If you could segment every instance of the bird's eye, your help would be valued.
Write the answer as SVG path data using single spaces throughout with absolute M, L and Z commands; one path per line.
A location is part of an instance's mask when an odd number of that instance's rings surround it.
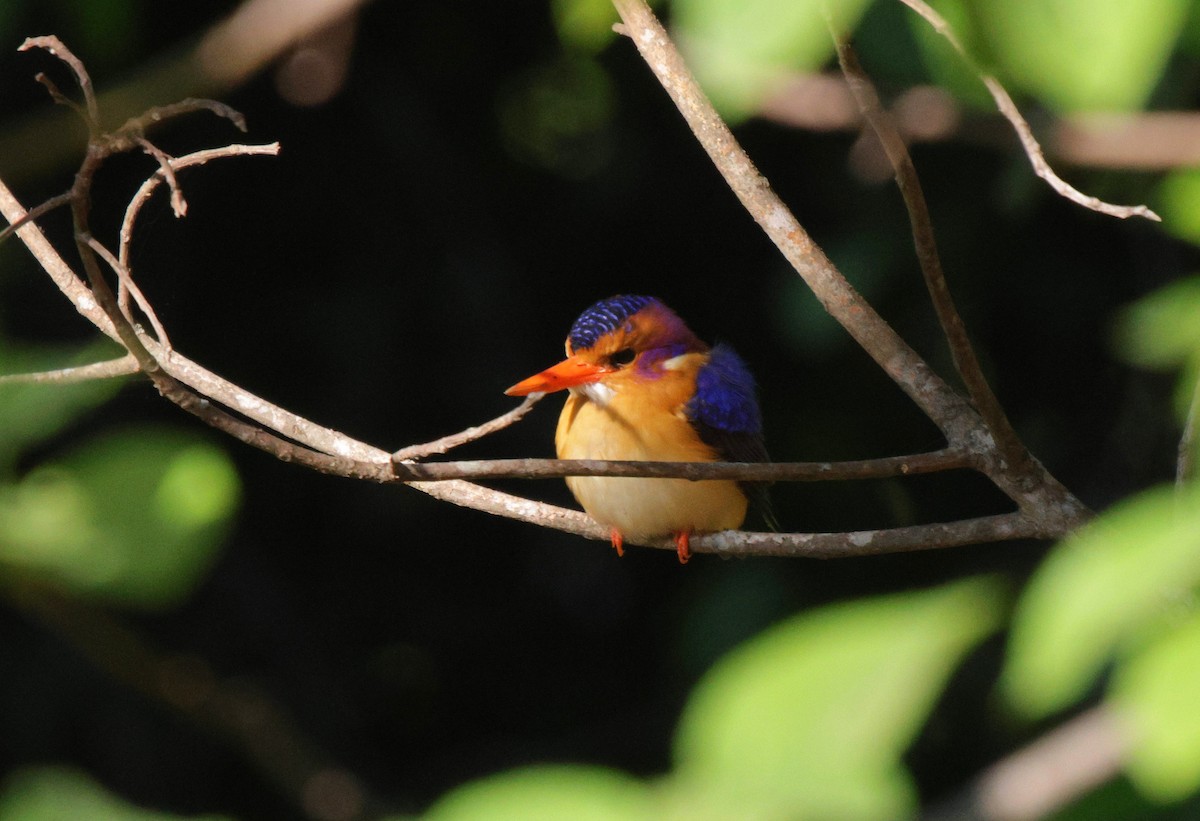
M 610 363 L 618 367 L 623 367 L 632 363 L 636 357 L 636 352 L 630 348 L 624 348 L 612 354 L 609 358 Z

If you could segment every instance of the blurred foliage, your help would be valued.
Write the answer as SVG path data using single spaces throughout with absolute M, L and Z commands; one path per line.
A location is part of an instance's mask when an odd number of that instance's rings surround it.
M 1145 0 L 1133 4 L 1121 0 L 991 0 L 972 4 L 993 57 L 1009 79 L 1059 112 L 1137 110 L 1147 102 L 1182 31 L 1192 0 Z
M 1196 244 L 1200 244 L 1200 169 L 1181 169 L 1168 174 L 1158 188 L 1156 206 L 1163 219 L 1164 227 L 1180 238 Z
M 16 482 L 0 487 L 0 561 L 13 576 L 38 578 L 62 586 L 75 595 L 128 606 L 161 607 L 179 602 L 203 576 L 224 538 L 240 493 L 237 475 L 226 456 L 196 432 L 161 429 L 131 429 L 105 434 L 57 458 L 39 465 Z
M 1179 487 L 1162 486 L 1127 498 L 1056 549 L 1031 580 L 1020 601 L 1013 624 L 1008 663 L 1000 683 L 1011 704 L 1028 716 L 1041 718 L 1079 702 L 1108 666 L 1114 667 L 1107 700 L 1130 729 L 1132 748 L 1127 774 L 1149 799 L 1176 802 L 1200 791 L 1200 717 L 1194 707 L 1200 679 L 1200 483 L 1194 477 Z M 1200 279 L 1194 278 L 1171 284 L 1145 297 L 1122 314 L 1116 337 L 1119 348 L 1129 360 L 1146 367 L 1183 369 L 1180 392 L 1183 413 L 1198 396 L 1195 383 L 1200 366 Z
M 1194 0 L 1147 0 L 1139 3 L 1111 0 L 939 0 L 930 4 L 945 18 L 973 58 L 995 65 L 1015 92 L 1023 90 L 1059 112 L 1137 110 L 1147 103 L 1194 10 Z M 833 52 L 825 16 L 832 18 L 840 28 L 851 32 L 869 4 L 868 0 L 674 0 L 670 5 L 672 29 L 704 88 L 725 115 L 737 120 L 750 116 L 790 73 L 815 71 L 828 61 Z M 943 36 L 913 12 L 907 15 L 932 77 L 970 103 L 989 104 L 990 98 Z M 610 40 L 613 17 L 611 5 L 597 0 L 552 0 L 556 24 L 563 42 L 592 52 Z
M 1176 412 L 1181 421 L 1185 419 L 1196 396 L 1197 385 L 1200 381 L 1200 277 L 1191 277 L 1168 285 L 1144 298 L 1123 313 L 1117 326 L 1117 346 L 1129 361 L 1142 367 L 1163 370 L 1179 369 L 1180 373 L 1176 395 Z
M 537 766 L 498 775 L 460 787 L 440 800 L 423 815 L 427 821 L 556 821 L 560 819 L 577 819 L 581 821 L 649 821 L 663 817 L 660 806 L 649 787 L 638 780 L 618 772 L 597 767 L 575 766 Z
M 1065 708 L 1082 698 L 1104 666 L 1118 653 L 1162 628 L 1162 619 L 1178 618 L 1174 610 L 1191 607 L 1191 588 L 1200 582 L 1200 500 L 1194 493 L 1177 499 L 1174 490 L 1166 486 L 1126 500 L 1060 546 L 1040 568 L 1023 595 L 1013 625 L 1009 662 L 1003 682 L 1006 694 L 1021 711 L 1036 718 Z
M 0 382 L 0 417 L 5 421 L 0 427 L 0 478 L 12 476 L 19 453 L 56 435 L 69 423 L 112 397 L 125 381 L 119 378 L 59 384 L 41 383 Z M 114 343 L 104 340 L 82 348 L 16 347 L 0 336 L 0 374 L 35 373 L 71 367 L 112 358 L 120 354 L 120 350 Z
M 867 4 L 866 0 L 701 0 L 675 0 L 671 5 L 673 33 L 697 77 L 716 105 L 728 116 L 739 119 L 749 116 L 788 73 L 801 70 L 811 71 L 825 63 L 834 51 L 826 20 L 826 10 L 840 28 L 851 31 Z
M 127 381 L 126 377 L 67 382 L 0 382 L 0 570 L 4 577 L 49 584 L 70 595 L 138 608 L 160 608 L 176 604 L 204 577 L 228 531 L 240 497 L 240 482 L 229 458 L 198 431 L 158 427 L 129 427 L 98 435 L 46 454 L 44 449 L 84 416 L 112 398 Z M 43 372 L 114 358 L 121 350 L 106 339 L 81 347 L 16 345 L 0 337 L 0 375 Z M 38 460 L 31 467 L 20 462 L 34 451 Z
M 676 770 L 653 786 L 594 768 L 534 768 L 488 778 L 456 790 L 433 807 L 426 817 L 443 821 L 494 818 L 696 819 L 779 818 L 889 819 L 906 816 L 916 808 L 916 793 L 901 761 L 949 677 L 967 652 L 1000 625 L 1002 592 L 995 580 L 970 579 L 938 589 L 894 595 L 837 605 L 796 616 L 772 627 L 724 657 L 694 688 L 676 733 Z
M 18 771 L 0 783 L 0 821 L 65 821 L 71 819 L 94 821 L 182 821 L 184 816 L 144 809 L 120 800 L 85 775 L 73 770 L 62 768 L 40 768 Z M 222 816 L 209 815 L 197 816 L 185 816 L 198 821 L 221 821 Z

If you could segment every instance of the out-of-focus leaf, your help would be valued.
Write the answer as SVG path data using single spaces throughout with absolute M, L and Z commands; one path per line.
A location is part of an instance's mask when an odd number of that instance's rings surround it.
M 834 20 L 847 30 L 852 30 L 866 5 L 866 0 L 675 0 L 672 4 L 672 27 L 691 67 L 716 106 L 732 119 L 748 116 L 790 73 L 814 71 L 833 54 L 833 42 L 827 27 L 824 8 L 828 7 Z
M 53 435 L 74 418 L 109 399 L 124 383 L 124 379 L 116 378 L 62 384 L 7 382 L 0 384 L 0 476 L 10 469 L 17 454 L 23 449 Z M 34 373 L 102 361 L 119 355 L 119 348 L 106 340 L 81 350 L 15 349 L 0 341 L 0 374 Z
M 923 57 L 926 68 L 938 85 L 952 92 L 960 99 L 990 111 L 994 105 L 993 99 L 970 65 L 957 52 L 946 37 L 939 33 L 920 15 L 910 11 L 905 15 Z M 973 58 L 978 59 L 980 50 L 975 43 L 977 32 L 965 0 L 938 0 L 929 4 L 947 21 L 958 40 Z
M 499 118 L 507 149 L 519 159 L 572 178 L 582 178 L 599 170 L 609 158 L 611 151 L 607 129 L 613 106 L 613 94 L 610 81 L 604 69 L 592 57 L 572 56 L 538 66 L 514 78 L 501 95 L 499 103 Z
M 884 819 L 906 816 L 914 807 L 915 791 L 900 759 L 925 719 L 950 673 L 970 648 L 999 625 L 1002 593 L 994 579 L 973 579 L 928 591 L 900 594 L 825 608 L 781 623 L 726 656 L 699 684 L 685 709 L 675 746 L 678 769 L 669 794 L 686 818 L 805 818 Z
M 1186 418 L 1200 374 L 1200 277 L 1193 277 L 1164 287 L 1144 297 L 1124 312 L 1117 326 L 1116 345 L 1120 354 L 1133 363 L 1147 368 L 1168 369 L 1183 367 L 1176 396 L 1176 409 L 1180 419 Z
M 1003 693 L 1023 714 L 1038 717 L 1065 707 L 1082 696 L 1106 663 L 1125 643 L 1160 617 L 1168 607 L 1200 580 L 1200 495 L 1194 490 L 1179 496 L 1170 488 L 1158 488 L 1126 500 L 1056 548 L 1036 574 L 1019 602 L 1011 637 L 1008 662 L 1001 679 Z
M 1200 354 L 1200 277 L 1193 277 L 1170 284 L 1143 298 L 1125 311 L 1119 322 L 1117 343 L 1121 354 L 1134 364 L 1151 368 L 1173 368 Z
M 1174 235 L 1196 244 L 1200 245 L 1200 169 L 1191 168 L 1178 170 L 1167 175 L 1158 188 L 1157 194 L 1156 209 L 1163 218 L 1163 226 Z
M 92 62 L 117 59 L 129 52 L 134 43 L 141 16 L 141 3 L 137 0 L 69 0 L 78 24 L 70 33 L 72 41 L 78 40 L 79 53 L 88 55 Z
M 1197 709 L 1197 698 L 1200 693 L 1200 615 L 1194 614 L 1188 622 L 1171 630 L 1121 665 L 1115 678 L 1112 690 L 1113 701 L 1132 728 L 1133 743 L 1126 769 L 1139 787 L 1151 797 L 1163 801 L 1177 801 L 1200 789 L 1200 713 Z
M 587 53 L 596 52 L 605 47 L 615 36 L 613 26 L 619 19 L 611 0 L 552 0 L 551 9 L 559 36 L 564 43 Z
M 68 818 L 92 821 L 169 821 L 186 817 L 136 807 L 109 793 L 84 774 L 71 770 L 59 768 L 43 768 L 18 771 L 6 779 L 0 789 L 0 821 L 63 821 Z M 186 816 L 209 821 L 219 821 L 220 816 Z
M 993 52 L 1009 77 L 1059 111 L 1102 111 L 1135 110 L 1143 105 L 1156 84 L 1185 22 L 1190 0 L 1144 0 L 1134 3 L 1123 0 L 991 0 L 974 4 Z
M 579 766 L 537 766 L 505 773 L 476 781 L 454 790 L 441 798 L 423 817 L 429 821 L 557 821 L 562 818 L 577 821 L 648 821 L 662 816 L 654 811 L 656 804 L 645 785 L 632 777 L 609 769 Z
M 238 475 L 224 453 L 193 434 L 157 429 L 126 430 L 87 444 L 62 459 L 39 467 L 17 484 L 0 488 L 0 562 L 12 571 L 40 576 L 71 589 L 76 594 L 98 597 L 129 605 L 149 607 L 169 605 L 187 594 L 209 566 L 239 499 Z

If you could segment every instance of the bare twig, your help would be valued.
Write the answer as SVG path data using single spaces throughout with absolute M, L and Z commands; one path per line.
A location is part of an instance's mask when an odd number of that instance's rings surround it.
M 63 384 L 123 376 L 138 372 L 137 361 L 129 354 L 112 360 L 42 372 L 0 375 L 0 384 L 39 383 L 50 383 Z
M 909 216 L 916 252 L 929 294 L 950 349 L 952 359 L 973 403 L 982 416 L 1007 464 L 1020 471 L 1027 471 L 1030 457 L 986 379 L 962 319 L 954 303 L 942 265 L 926 200 L 911 156 L 892 118 L 884 108 L 871 81 L 861 66 L 853 49 L 841 32 L 834 31 L 830 20 L 830 27 L 835 40 L 840 65 L 863 116 L 879 140 L 892 167 Z
M 437 453 L 444 453 L 456 447 L 463 445 L 510 426 L 523 418 L 544 395 L 535 393 L 527 396 L 521 404 L 502 415 L 481 425 L 468 428 L 460 432 L 446 436 L 432 442 L 404 447 L 392 454 L 390 459 L 395 463 L 402 463 L 410 460 L 419 459 Z
M 186 114 L 201 111 L 208 111 L 219 117 L 229 120 L 238 130 L 244 133 L 248 130 L 244 116 L 239 111 L 224 103 L 215 100 L 199 98 L 188 98 L 175 103 L 153 107 L 138 115 L 127 120 L 116 132 L 140 135 L 153 125 Z
M 83 239 L 90 248 L 102 258 L 117 275 L 120 287 L 123 292 L 132 294 L 137 304 L 146 316 L 155 333 L 155 338 L 168 352 L 171 346 L 165 329 L 159 320 L 153 308 L 132 278 L 127 268 L 104 246 L 95 237 L 88 235 Z M 127 305 L 121 305 L 122 314 L 130 324 L 134 321 Z
M 175 172 L 192 166 L 201 165 L 216 159 L 238 156 L 266 155 L 277 156 L 281 148 L 278 142 L 268 144 L 256 145 L 230 144 L 219 148 L 205 149 L 178 157 L 169 158 L 167 166 Z M 152 175 L 140 186 L 127 207 L 120 231 L 120 243 L 118 259 L 128 269 L 131 242 L 134 227 L 138 214 L 153 192 L 165 180 L 165 171 L 161 169 Z
M 87 125 L 90 135 L 94 136 L 100 132 L 100 117 L 94 90 L 90 76 L 82 62 L 54 35 L 29 37 L 18 47 L 18 51 L 26 51 L 32 48 L 41 48 L 56 56 L 70 67 L 83 94 L 85 103 L 82 109 L 58 91 L 55 85 L 43 74 L 37 75 L 38 81 L 46 85 L 55 101 L 66 104 L 79 112 Z
M 959 451 L 946 449 L 936 452 L 857 461 L 772 463 L 682 462 L 538 459 L 534 458 L 456 461 L 452 462 L 403 462 L 395 465 L 396 479 L 403 481 L 440 481 L 448 479 L 537 479 L 591 476 L 682 478 L 691 480 L 792 481 L 837 481 L 877 479 L 969 468 L 973 466 L 972 456 Z
M 923 0 L 900 0 L 922 17 L 941 35 L 947 40 L 967 65 L 981 80 L 993 98 L 999 110 L 1011 124 L 1018 136 L 1036 175 L 1046 181 L 1056 193 L 1088 209 L 1123 219 L 1135 216 L 1139 216 L 1155 221 L 1161 221 L 1161 217 L 1144 205 L 1127 206 L 1111 204 L 1081 192 L 1062 179 L 1049 165 L 1045 159 L 1042 148 L 1033 134 L 1031 128 L 1002 84 L 993 76 L 983 71 L 970 55 L 954 33 L 948 22 Z
M 20 227 L 29 221 L 37 219 L 54 209 L 70 203 L 72 198 L 72 192 L 68 191 L 47 200 L 27 212 L 24 218 L 13 224 L 9 225 L 0 231 L 0 242 L 6 239 Z
M 170 201 L 175 217 L 181 218 L 187 215 L 187 203 L 174 172 L 170 157 L 147 139 L 140 137 L 135 140 L 146 152 L 158 161 L 163 175 L 168 184 L 171 194 Z

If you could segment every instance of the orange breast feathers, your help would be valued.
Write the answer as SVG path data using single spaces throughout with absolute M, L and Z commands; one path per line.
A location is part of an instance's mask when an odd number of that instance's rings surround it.
M 705 354 L 691 353 L 667 360 L 660 376 L 652 380 L 622 380 L 632 384 L 607 384 L 602 391 L 603 405 L 580 391 L 573 391 L 560 416 L 555 439 L 558 458 L 710 462 L 720 460 L 715 450 L 703 442 L 683 410 L 694 392 L 695 374 L 707 358 Z M 567 484 L 586 512 L 598 521 L 633 539 L 649 539 L 682 532 L 701 533 L 738 528 L 746 518 L 747 498 L 735 481 L 605 477 L 568 477 Z

